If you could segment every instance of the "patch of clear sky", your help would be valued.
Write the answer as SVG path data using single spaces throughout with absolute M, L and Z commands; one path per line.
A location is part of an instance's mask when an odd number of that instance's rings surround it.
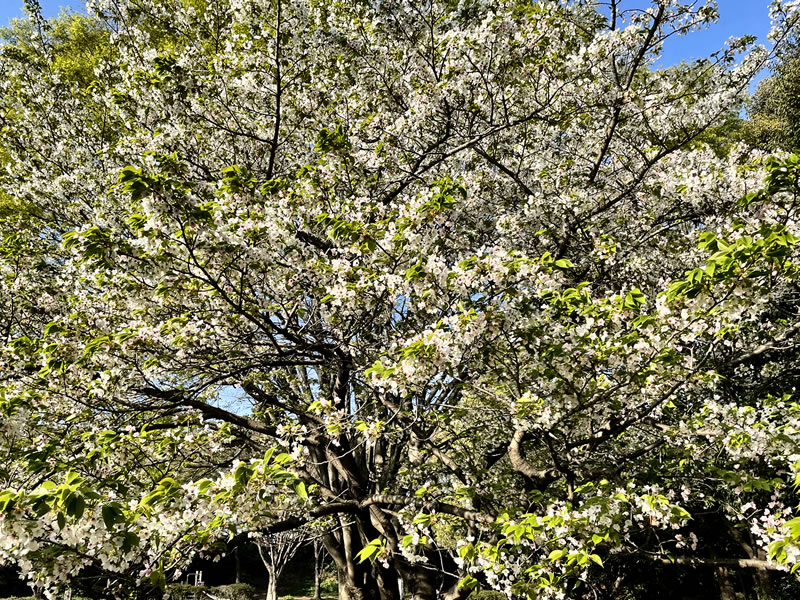
M 771 27 L 769 15 L 770 0 L 718 0 L 720 18 L 718 22 L 705 29 L 680 37 L 672 37 L 665 43 L 663 53 L 656 65 L 661 66 L 668 66 L 685 61 L 690 62 L 695 59 L 706 57 L 721 49 L 729 38 L 753 35 L 757 37 L 757 43 L 772 48 L 766 37 Z M 653 5 L 646 0 L 622 0 L 619 4 L 622 10 L 647 8 Z M 769 73 L 765 70 L 760 73 L 751 86 L 751 92 L 760 80 Z M 608 15 L 608 0 L 600 0 L 600 4 L 605 8 L 604 12 Z M 696 0 L 696 5 L 703 5 L 706 0 Z

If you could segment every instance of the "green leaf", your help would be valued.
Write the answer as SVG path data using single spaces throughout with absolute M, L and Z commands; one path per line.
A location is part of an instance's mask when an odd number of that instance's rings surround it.
M 423 278 L 425 274 L 424 268 L 421 260 L 406 270 L 404 276 L 406 281 L 412 282 L 417 280 Z
M 623 308 L 637 309 L 641 306 L 646 302 L 646 298 L 642 292 L 638 288 L 634 288 L 627 293 L 624 300 Z
M 308 500 L 308 496 L 305 485 L 301 480 L 297 480 L 292 486 L 296 494 L 303 500 Z
M 800 538 L 800 517 L 796 517 L 783 524 L 789 529 L 790 533 L 793 538 Z
M 67 515 L 76 519 L 79 519 L 83 516 L 85 508 L 85 500 L 80 494 L 74 493 L 69 495 L 65 508 Z
M 213 485 L 213 481 L 209 479 L 201 479 L 196 483 L 199 493 L 202 494 L 206 493 Z
M 459 546 L 458 553 L 461 559 L 466 559 L 474 554 L 474 548 L 473 544 L 467 544 L 460 547 Z
M 166 578 L 163 572 L 159 569 L 152 572 L 150 576 L 150 581 L 152 585 L 162 590 L 166 588 Z
M 139 545 L 139 539 L 138 535 L 132 532 L 128 531 L 124 534 L 122 545 L 121 548 L 123 553 L 127 553 L 133 548 Z
M 44 335 L 45 337 L 63 332 L 65 330 L 63 326 L 56 322 L 50 322 L 45 326 L 44 331 Z
M 359 560 L 359 562 L 363 562 L 371 558 L 377 554 L 381 549 L 383 545 L 380 539 L 374 539 L 369 542 L 356 556 Z
M 552 561 L 556 561 L 562 558 L 567 554 L 567 550 L 565 549 L 557 549 L 559 550 L 554 550 L 549 554 L 548 559 Z
M 114 502 L 109 504 L 103 505 L 101 512 L 104 523 L 108 530 L 113 530 L 116 523 L 124 522 L 124 518 L 121 506 L 119 503 Z
M 164 495 L 164 491 L 160 489 L 157 489 L 150 492 L 144 496 L 140 502 L 140 506 L 150 506 L 156 503 L 156 501 Z
M 363 562 L 368 559 L 377 552 L 378 548 L 372 545 L 368 545 L 360 551 L 357 555 L 359 562 Z
M 234 479 L 236 483 L 242 486 L 246 486 L 252 477 L 254 473 L 253 469 L 249 467 L 246 463 L 239 463 L 235 469 L 233 475 Z
M 268 180 L 263 183 L 260 188 L 260 191 L 263 196 L 274 194 L 286 187 L 286 183 L 279 179 L 271 179 L 273 180 Z
M 426 526 L 431 524 L 433 520 L 431 515 L 427 514 L 420 514 L 415 517 L 413 524 L 421 524 Z M 426 489 L 425 487 L 420 489 Z
M 336 150 L 341 150 L 349 148 L 350 143 L 344 131 L 343 126 L 340 122 L 334 129 L 324 128 L 318 133 L 317 141 L 315 146 L 315 150 L 322 153 L 326 153 Z
M 466 589 L 475 589 L 479 583 L 477 579 L 471 575 L 467 575 L 458 582 L 458 587 Z

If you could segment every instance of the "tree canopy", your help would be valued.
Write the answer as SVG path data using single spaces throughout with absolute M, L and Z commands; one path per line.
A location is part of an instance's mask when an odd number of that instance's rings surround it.
M 740 143 L 719 153 L 707 134 L 724 122 L 770 55 L 746 38 L 689 67 L 652 69 L 664 40 L 700 29 L 718 17 L 714 4 L 656 0 L 647 11 L 585 2 L 345 0 L 92 0 L 88 16 L 19 23 L 0 53 L 0 188 L 10 209 L 0 212 L 0 447 L 0 557 L 50 594 L 86 572 L 101 573 L 110 594 L 163 588 L 196 555 L 215 556 L 249 539 L 304 527 L 316 527 L 340 573 L 342 599 L 399 600 L 401 586 L 416 599 L 461 599 L 480 586 L 534 599 L 614 597 L 615 586 L 642 565 L 712 569 L 724 591 L 726 569 L 781 570 L 800 563 L 800 520 L 794 515 L 800 460 L 800 405 L 794 397 L 798 374 L 798 154 L 769 157 Z M 772 5 L 777 44 L 793 33 L 796 1 Z
M 767 150 L 792 150 L 800 148 L 800 124 L 797 117 L 798 101 L 798 92 L 800 88 L 800 47 L 795 36 L 781 51 L 771 66 L 771 75 L 763 80 L 758 86 L 749 106 L 750 121 L 745 129 L 746 135 L 754 146 Z

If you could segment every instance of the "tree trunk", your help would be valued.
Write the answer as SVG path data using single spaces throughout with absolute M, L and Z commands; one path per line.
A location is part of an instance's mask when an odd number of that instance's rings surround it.
M 753 575 L 755 586 L 756 595 L 759 600 L 773 600 L 774 594 L 770 571 L 764 568 L 755 568 Z M 745 537 L 744 533 L 728 522 L 728 529 L 731 537 L 738 542 L 748 557 L 748 558 L 766 561 L 767 557 L 766 553 L 753 544 L 751 535 L 749 542 Z
M 433 546 L 427 546 L 425 550 L 425 555 L 428 560 L 428 564 L 420 563 L 410 563 L 398 557 L 394 560 L 396 568 L 402 577 L 402 591 L 398 595 L 401 600 L 407 594 L 414 600 L 435 600 L 439 597 L 443 600 L 464 600 L 471 594 L 472 590 L 458 586 L 462 575 L 457 564 L 446 554 L 440 554 Z M 427 565 L 436 564 L 440 569 L 432 569 Z
M 396 571 L 390 568 L 379 577 L 370 563 L 351 565 L 352 569 L 344 569 L 339 566 L 338 561 L 335 561 L 337 565 L 338 591 L 338 600 L 400 600 Z M 393 575 L 395 582 L 393 588 L 389 581 Z M 354 577 L 348 576 L 352 571 Z
M 413 568 L 413 567 L 404 572 L 404 587 L 408 592 L 412 600 L 437 600 L 437 595 L 436 585 L 433 572 L 429 569 L 422 567 Z
M 380 600 L 402 600 L 398 574 L 394 568 L 384 569 L 379 565 L 375 565 L 374 568 L 376 572 L 376 579 Z
M 321 581 L 323 573 L 324 563 L 324 549 L 318 538 L 313 541 L 314 565 L 314 593 L 313 600 L 321 600 Z
M 720 596 L 719 595 L 720 600 L 736 600 L 733 584 L 730 578 L 728 569 L 725 567 L 716 567 L 716 575 Z
M 443 594 L 443 600 L 465 600 L 471 593 L 473 590 L 461 587 L 456 584 Z
M 266 600 L 277 600 L 277 574 L 275 569 L 269 566 L 267 567 L 268 575 L 268 584 L 267 591 Z
M 337 568 L 337 576 L 338 600 L 350 600 L 350 597 L 346 588 L 347 584 L 346 575 L 341 568 Z
M 341 521 L 342 525 L 336 532 L 322 536 L 322 543 L 337 567 L 339 600 L 402 600 L 400 593 L 398 569 L 396 562 L 391 560 L 386 567 L 383 563 L 359 562 L 357 554 L 363 548 L 363 539 L 374 539 L 380 532 L 369 530 L 365 534 L 354 524 Z
M 348 577 L 347 571 L 339 570 L 338 577 L 339 584 L 338 589 L 339 593 L 338 594 L 339 600 L 366 600 L 364 592 L 351 577 Z
M 240 578 L 240 563 L 239 550 L 238 546 L 234 549 L 235 567 L 235 583 L 237 584 L 241 583 Z
M 759 600 L 772 600 L 775 596 L 775 594 L 772 582 L 772 577 L 770 571 L 763 569 L 756 569 L 754 574 L 756 583 L 757 596 Z M 762 551 L 757 551 L 757 557 L 766 561 L 766 553 Z
M 358 533 L 352 524 L 342 522 L 342 526 L 338 532 L 339 538 L 331 534 L 326 535 L 322 538 L 325 547 L 337 566 L 337 570 L 339 589 L 339 600 L 378 600 L 380 596 L 377 583 L 372 573 L 372 565 L 368 563 L 359 563 L 356 555 L 360 548 Z
M 339 569 L 338 573 L 339 587 L 339 600 L 375 600 L 377 595 L 373 584 L 375 582 L 365 578 L 355 578 L 349 577 L 347 571 Z

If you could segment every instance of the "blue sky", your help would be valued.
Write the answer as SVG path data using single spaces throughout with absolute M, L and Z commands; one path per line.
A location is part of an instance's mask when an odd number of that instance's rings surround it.
M 9 19 L 14 17 L 21 16 L 22 12 L 23 0 L 0 0 L 0 25 L 6 25 Z M 82 0 L 41 0 L 41 2 L 45 16 L 53 16 L 57 15 L 61 6 L 67 6 L 78 10 L 84 6 Z
M 672 38 L 665 46 L 665 50 L 661 62 L 667 66 L 678 62 L 707 56 L 720 49 L 728 38 L 752 34 L 758 36 L 759 42 L 769 46 L 766 39 L 770 27 L 769 10 L 770 0 L 718 0 L 720 20 L 708 29 L 678 38 Z M 645 0 L 622 0 L 623 7 L 643 7 L 651 5 Z
M 769 0 L 718 0 L 721 16 L 720 21 L 709 29 L 680 38 L 673 38 L 665 48 L 661 63 L 666 66 L 685 60 L 706 56 L 719 49 L 729 37 L 750 34 L 757 35 L 761 43 L 766 43 L 766 35 L 770 26 L 768 14 Z M 11 17 L 20 16 L 23 0 L 0 0 L 0 25 L 5 25 Z M 53 16 L 59 13 L 59 6 L 69 6 L 79 10 L 83 5 L 82 0 L 41 0 L 45 16 Z M 650 5 L 646 0 L 623 0 L 623 6 L 640 7 Z

